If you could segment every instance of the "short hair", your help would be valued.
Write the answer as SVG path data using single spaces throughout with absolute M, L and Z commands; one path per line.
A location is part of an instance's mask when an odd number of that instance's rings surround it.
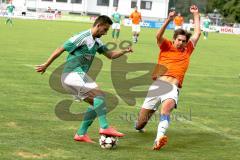
M 113 23 L 111 19 L 107 16 L 106 15 L 102 15 L 98 17 L 95 21 L 93 25 L 94 27 L 98 24 L 102 24 L 101 25 L 103 24 L 107 24 L 112 25 Z
M 186 37 L 186 41 L 188 42 L 190 38 L 192 35 L 192 33 L 185 31 L 187 30 L 182 29 L 178 29 L 174 31 L 173 39 L 175 40 L 178 36 L 179 35 L 187 36 Z

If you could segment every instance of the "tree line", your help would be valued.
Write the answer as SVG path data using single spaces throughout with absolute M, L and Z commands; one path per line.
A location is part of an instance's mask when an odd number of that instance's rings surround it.
M 206 11 L 209 13 L 213 13 L 217 9 L 222 16 L 223 16 L 225 21 L 228 22 L 236 22 L 240 23 L 240 0 L 208 0 Z
M 231 23 L 237 22 L 240 23 L 240 0 L 170 0 L 169 3 L 169 8 L 175 8 L 176 10 L 176 12 L 180 12 L 186 19 L 189 19 L 189 6 L 191 6 L 193 4 L 197 5 L 199 8 L 201 13 L 205 13 L 204 14 L 217 12 L 221 14 L 224 20 L 225 21 Z

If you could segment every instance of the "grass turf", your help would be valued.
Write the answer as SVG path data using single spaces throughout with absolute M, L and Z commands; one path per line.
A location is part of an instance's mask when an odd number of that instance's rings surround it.
M 14 20 L 13 28 L 4 24 L 4 19 L 0 18 L 0 40 L 1 44 L 0 57 L 0 86 L 1 90 L 0 95 L 0 159 L 87 159 L 152 159 L 175 160 L 187 160 L 198 159 L 202 160 L 229 159 L 239 159 L 240 139 L 239 123 L 240 85 L 239 80 L 240 56 L 238 52 L 240 35 L 229 35 L 210 33 L 208 41 L 201 38 L 191 58 L 190 67 L 186 75 L 177 110 L 173 111 L 172 121 L 168 131 L 169 143 L 160 151 L 152 151 L 151 149 L 156 132 L 158 120 L 158 115 L 154 116 L 152 120 L 146 127 L 147 132 L 143 134 L 136 133 L 133 128 L 134 121 L 144 99 L 143 97 L 137 98 L 136 105 L 130 106 L 119 97 L 119 104 L 108 116 L 109 122 L 128 135 L 119 141 L 118 149 L 112 150 L 102 150 L 98 144 L 86 144 L 74 142 L 73 136 L 80 123 L 79 121 L 63 121 L 56 117 L 54 110 L 57 102 L 71 97 L 52 90 L 48 83 L 49 77 L 53 70 L 64 62 L 66 53 L 56 60 L 43 76 L 34 71 L 34 65 L 43 63 L 55 48 L 59 46 L 72 35 L 78 32 L 89 28 L 90 24 L 70 22 L 23 20 Z M 133 45 L 134 53 L 128 56 L 128 63 L 156 63 L 159 50 L 155 41 L 156 29 L 142 29 L 138 45 Z M 97 82 L 103 90 L 116 95 L 116 91 L 111 80 L 111 72 L 120 72 L 111 69 L 111 62 L 104 57 L 98 55 L 104 64 L 102 70 L 97 78 Z M 123 26 L 119 40 L 131 40 L 131 29 Z M 89 135 L 98 142 L 98 125 L 97 121 L 89 128 Z M 70 110 L 75 113 L 83 110 L 87 105 L 74 103 Z M 104 42 L 112 41 L 110 30 L 108 35 L 102 38 Z M 132 78 L 139 76 L 139 72 L 134 72 L 127 75 Z M 148 86 L 144 85 L 135 90 L 147 91 Z M 166 36 L 171 39 L 172 31 L 166 31 Z

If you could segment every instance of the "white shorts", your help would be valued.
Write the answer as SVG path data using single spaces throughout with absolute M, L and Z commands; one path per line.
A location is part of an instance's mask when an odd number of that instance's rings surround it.
M 205 32 L 209 32 L 210 29 L 208 28 L 203 27 L 202 31 L 203 30 Z
M 175 108 L 177 107 L 179 92 L 179 90 L 177 86 L 173 84 L 170 84 L 166 82 L 159 80 L 157 80 L 153 82 L 153 83 L 149 88 L 147 95 L 143 104 L 142 107 L 143 108 L 151 110 L 157 110 L 160 104 L 164 102 L 164 101 L 168 99 L 172 99 L 174 100 L 176 104 Z
M 184 28 L 182 27 L 184 26 L 175 26 L 175 30 L 180 29 Z
M 95 89 L 99 86 L 85 73 L 71 72 L 67 73 L 63 73 L 61 77 L 61 80 L 63 88 L 71 94 L 77 99 L 79 100 L 83 100 L 83 99 L 87 98 L 87 93 L 91 90 Z
M 112 25 L 112 29 L 116 29 L 120 30 L 120 24 L 118 23 L 113 23 Z
M 13 13 L 7 13 L 7 18 L 11 18 L 10 19 L 13 17 Z
M 136 32 L 139 33 L 140 31 L 140 24 L 136 25 L 137 24 L 132 24 L 132 32 Z

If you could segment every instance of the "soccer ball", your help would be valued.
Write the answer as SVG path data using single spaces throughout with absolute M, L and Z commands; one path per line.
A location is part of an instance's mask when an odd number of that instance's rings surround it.
M 116 137 L 104 135 L 101 135 L 99 139 L 99 143 L 101 147 L 101 148 L 108 149 L 116 148 L 118 140 L 118 138 Z

